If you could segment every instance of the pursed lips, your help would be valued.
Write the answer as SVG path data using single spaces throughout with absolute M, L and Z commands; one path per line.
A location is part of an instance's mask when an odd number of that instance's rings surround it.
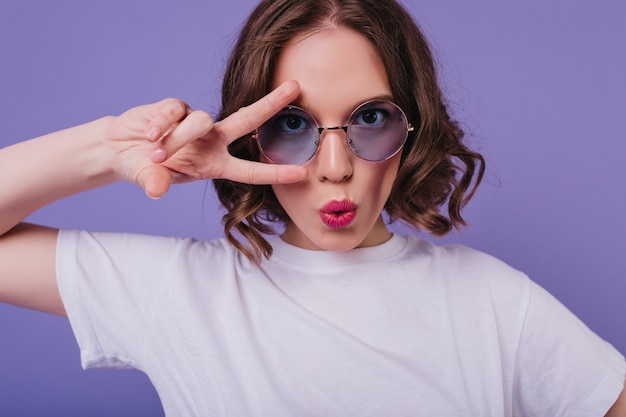
M 334 229 L 344 228 L 350 225 L 354 219 L 356 214 L 357 206 L 356 204 L 347 199 L 339 201 L 333 200 L 324 205 L 320 210 L 320 217 L 323 223 L 328 227 Z

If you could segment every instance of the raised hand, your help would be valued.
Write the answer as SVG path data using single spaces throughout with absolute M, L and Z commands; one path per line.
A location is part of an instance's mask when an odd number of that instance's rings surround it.
M 109 138 L 118 158 L 115 169 L 120 176 L 143 187 L 149 196 L 157 198 L 166 193 L 172 183 L 211 178 L 221 178 L 256 184 L 289 183 L 304 179 L 307 174 L 305 167 L 269 164 L 241 160 L 230 155 L 227 148 L 230 143 L 255 129 L 280 110 L 298 95 L 300 86 L 295 82 L 287 82 L 258 101 L 243 108 L 216 124 L 206 112 L 191 110 L 184 102 L 174 99 L 167 99 L 154 104 L 131 109 L 112 122 L 109 128 Z

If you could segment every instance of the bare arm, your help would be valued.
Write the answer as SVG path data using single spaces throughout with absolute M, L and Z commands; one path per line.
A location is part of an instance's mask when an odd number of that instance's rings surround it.
M 112 153 L 101 140 L 111 119 L 105 118 L 94 122 L 14 145 L 0 151 L 0 165 L 2 173 L 0 177 L 0 301 L 42 311 L 63 315 L 65 311 L 56 285 L 55 260 L 57 231 L 54 229 L 19 223 L 27 216 L 41 207 L 66 196 L 90 189 L 116 180 L 116 175 L 109 167 L 108 160 Z
M 55 279 L 55 259 L 57 230 L 49 228 L 22 223 L 4 235 L 0 237 L 0 297 L 0 301 L 32 309 L 60 315 L 66 315 Z
M 297 83 L 290 81 L 254 104 L 240 110 L 222 121 L 214 124 L 210 116 L 202 111 L 191 111 L 181 100 L 169 99 L 149 105 L 137 107 L 117 117 L 107 117 L 82 125 L 23 142 L 0 150 L 0 301 L 57 314 L 65 314 L 56 283 L 55 259 L 57 230 L 21 223 L 29 214 L 56 200 L 119 180 L 126 180 L 142 187 L 149 196 L 157 198 L 166 193 L 172 183 L 211 178 L 227 178 L 235 181 L 264 184 L 294 182 L 302 179 L 307 175 L 306 168 L 295 166 L 280 166 L 240 160 L 231 156 L 227 150 L 227 144 L 252 131 L 296 97 L 299 91 Z
M 0 218 L 0 235 L 8 231 L 30 214 L 40 208 L 61 198 L 114 181 L 118 178 L 112 169 L 111 161 L 113 154 L 104 141 L 107 127 L 112 118 L 105 118 L 93 122 L 13 145 L 0 151 Z

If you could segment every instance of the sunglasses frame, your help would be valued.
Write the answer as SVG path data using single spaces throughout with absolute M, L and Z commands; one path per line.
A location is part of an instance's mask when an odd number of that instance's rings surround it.
M 319 150 L 319 145 L 323 131 L 327 130 L 331 131 L 336 130 L 343 130 L 346 134 L 345 142 L 352 153 L 360 159 L 370 162 L 383 162 L 395 156 L 404 146 L 408 137 L 409 132 L 415 131 L 408 119 L 405 112 L 395 103 L 389 100 L 379 99 L 372 99 L 359 104 L 350 114 L 348 118 L 348 122 L 364 107 L 372 103 L 382 103 L 389 104 L 396 108 L 402 116 L 406 124 L 404 135 L 405 135 L 401 145 L 397 150 L 390 155 L 382 159 L 376 160 L 369 160 L 357 154 L 351 144 L 351 140 L 348 136 L 348 130 L 350 124 L 328 127 L 320 126 L 316 119 L 308 112 L 299 106 L 289 105 L 280 110 L 277 114 L 281 112 L 292 110 L 297 110 L 308 116 L 314 122 L 319 135 L 315 141 L 315 151 L 304 161 L 299 163 L 279 162 L 275 161 L 267 155 L 263 149 L 259 136 L 259 129 L 255 130 L 252 136 L 256 140 L 258 148 L 262 155 L 270 161 L 279 164 L 287 164 L 302 165 L 308 162 L 316 155 Z M 275 117 L 274 114 L 268 121 Z

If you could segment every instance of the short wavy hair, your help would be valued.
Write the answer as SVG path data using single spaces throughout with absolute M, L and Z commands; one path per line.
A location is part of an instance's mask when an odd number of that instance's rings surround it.
M 458 123 L 450 118 L 437 78 L 433 57 L 424 35 L 411 15 L 395 0 L 264 0 L 253 11 L 242 30 L 227 64 L 222 89 L 222 106 L 218 120 L 258 100 L 270 91 L 278 56 L 288 42 L 299 35 L 328 27 L 345 27 L 359 32 L 373 44 L 384 64 L 395 102 L 405 111 L 410 122 L 416 129 L 410 133 L 402 153 L 399 171 L 385 206 L 390 221 L 400 220 L 418 230 L 424 230 L 439 237 L 465 224 L 460 211 L 473 195 L 484 174 L 485 166 L 483 157 L 465 146 L 462 141 L 464 134 Z M 290 220 L 274 195 L 271 185 L 250 185 L 217 178 L 214 183 L 219 200 L 227 211 L 223 218 L 225 234 L 229 241 L 255 263 L 271 256 L 272 250 L 264 235 L 276 233 L 274 226 Z M 258 161 L 261 154 L 250 133 L 230 145 L 230 152 L 239 158 Z

